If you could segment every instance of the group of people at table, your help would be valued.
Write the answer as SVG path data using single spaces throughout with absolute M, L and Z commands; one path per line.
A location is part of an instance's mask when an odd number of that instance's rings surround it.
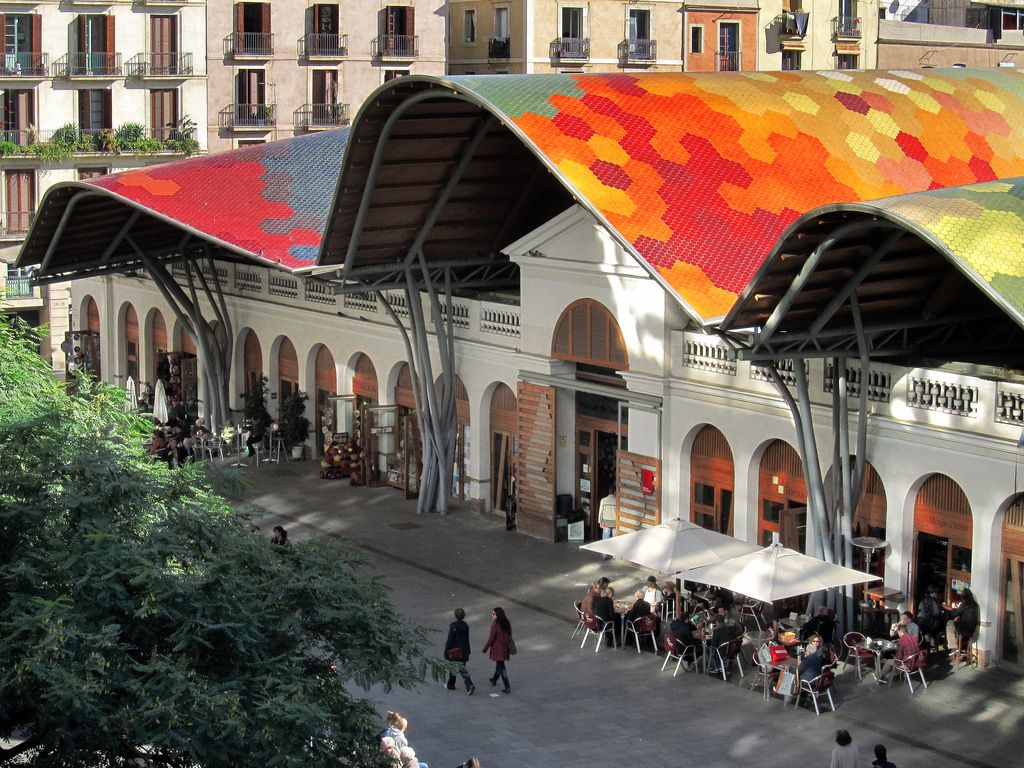
M 256 445 L 263 443 L 268 435 L 268 420 L 259 416 L 241 430 L 237 430 L 231 422 L 226 423 L 219 436 L 207 429 L 202 419 L 197 418 L 194 423 L 190 423 L 188 416 L 183 415 L 179 418 L 173 418 L 165 424 L 157 423 L 146 446 L 146 452 L 158 460 L 163 461 L 172 466 L 180 466 L 189 461 L 202 459 L 203 447 L 208 441 L 218 441 L 223 445 L 229 446 L 234 442 L 239 453 L 241 453 L 243 440 L 249 457 L 254 456 Z
M 580 605 L 582 614 L 598 619 L 602 627 L 612 627 L 605 635 L 609 646 L 622 645 L 627 628 L 637 631 L 638 621 L 650 615 L 655 636 L 663 630 L 662 621 L 668 622 L 667 631 L 679 649 L 694 649 L 682 660 L 688 670 L 697 662 L 701 647 L 707 671 L 713 674 L 719 672 L 713 665 L 726 662 L 725 645 L 735 640 L 737 653 L 744 637 L 763 643 L 755 655 L 755 662 L 770 670 L 773 682 L 778 683 L 780 675 L 791 672 L 796 680 L 814 680 L 838 664 L 835 612 L 822 606 L 815 615 L 802 622 L 792 614 L 790 625 L 772 620 L 770 631 L 748 635 L 741 619 L 732 613 L 732 595 L 724 591 L 690 591 L 687 596 L 708 606 L 700 610 L 694 605 L 677 617 L 674 610 L 676 599 L 674 583 L 668 582 L 661 586 L 653 575 L 634 592 L 632 601 L 619 601 L 607 577 L 591 584 Z M 935 634 L 934 622 L 923 619 L 929 634 L 923 632 L 911 611 L 904 611 L 890 628 L 890 639 L 873 639 L 852 632 L 842 639 L 849 652 L 864 660 L 874 659 L 876 680 L 882 684 L 906 667 L 911 671 L 926 665 L 928 648 L 935 648 L 941 641 Z M 969 643 L 978 626 L 977 604 L 969 590 L 964 591 L 962 602 L 943 615 L 953 622 L 957 650 L 961 652 L 965 641 Z

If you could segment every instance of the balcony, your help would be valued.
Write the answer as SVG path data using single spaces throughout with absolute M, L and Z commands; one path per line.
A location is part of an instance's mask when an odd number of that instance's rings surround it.
M 346 57 L 348 53 L 347 35 L 341 34 L 315 33 L 308 33 L 297 40 L 297 49 L 299 58 L 314 59 L 337 59 Z
M 257 104 L 237 103 L 228 106 L 219 112 L 219 129 L 241 129 L 264 130 L 276 126 L 275 104 Z
M 113 78 L 122 76 L 122 55 L 118 53 L 89 53 L 76 52 L 63 55 L 53 63 L 53 78 Z
M 590 42 L 589 38 L 571 38 L 561 37 L 554 40 L 550 46 L 550 58 L 554 60 L 584 61 L 589 59 L 590 51 L 589 53 Z
M 510 58 L 510 39 L 506 37 L 502 38 L 497 38 L 493 37 L 488 39 L 488 58 L 492 60 L 506 60 Z
M 46 77 L 49 70 L 49 57 L 47 53 L 24 52 L 20 53 L 0 55 L 0 78 L 8 78 L 35 77 L 39 78 Z
M 833 33 L 834 37 L 839 38 L 860 39 L 862 35 L 861 26 L 861 17 L 840 16 L 833 19 Z
M 311 130 L 335 128 L 349 123 L 349 104 L 320 104 L 305 104 L 293 112 L 293 127 L 297 130 Z
M 139 53 L 128 61 L 125 68 L 127 78 L 177 78 L 194 75 L 192 53 Z
M 718 71 L 741 71 L 741 52 L 719 52 L 716 54 L 717 66 Z
M 805 12 L 784 12 L 777 17 L 778 27 L 778 33 L 780 37 L 789 38 L 801 38 L 805 37 L 808 26 L 809 13 Z
M 223 55 L 226 57 L 245 58 L 243 57 L 262 58 L 271 57 L 274 53 L 274 33 L 236 32 L 226 36 L 223 40 Z
M 35 216 L 35 210 L 29 211 L 8 211 L 0 212 L 0 236 L 7 237 L 20 237 L 27 233 Z M 29 278 L 27 274 L 20 275 L 14 270 L 14 276 L 9 272 L 7 280 L 7 298 L 29 298 L 33 296 Z
M 632 63 L 647 64 L 655 62 L 657 55 L 657 44 L 656 40 L 635 38 L 624 40 L 618 44 L 618 60 L 622 63 Z
M 147 129 L 135 123 L 124 124 L 115 129 L 82 129 L 75 124 L 69 123 L 59 128 L 50 130 L 0 130 L 0 157 L 30 157 L 48 160 L 58 160 L 76 155 L 96 153 L 142 154 L 172 153 L 191 155 L 199 151 L 194 128 L 182 128 L 171 126 Z
M 401 60 L 415 59 L 418 55 L 418 36 L 382 34 L 371 41 L 371 52 L 372 56 L 384 59 Z

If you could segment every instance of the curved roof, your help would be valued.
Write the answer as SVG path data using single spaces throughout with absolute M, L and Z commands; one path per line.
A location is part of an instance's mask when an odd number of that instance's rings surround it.
M 1020 368 L 1024 365 L 1024 269 L 1024 176 L 997 181 L 927 191 L 866 202 L 829 205 L 807 213 L 788 230 L 721 326 L 726 330 L 753 329 L 750 357 L 782 357 L 814 351 L 816 357 L 844 352 L 857 355 L 857 333 L 862 333 L 872 353 L 915 363 L 938 359 L 973 361 Z
M 141 213 L 127 234 L 151 251 L 174 250 L 187 232 L 222 249 L 220 257 L 238 257 L 289 269 L 313 265 L 326 224 L 333 189 L 348 136 L 348 129 L 308 134 L 294 138 L 140 168 L 83 181 L 54 185 L 47 193 L 19 258 L 19 264 L 41 263 L 73 198 L 82 196 L 58 238 L 57 247 L 43 273 L 53 275 L 72 270 L 80 275 L 100 266 L 132 263 L 136 256 L 129 244 L 121 242 L 108 255 L 106 251 L 136 210 Z
M 436 188 L 446 176 L 438 170 L 417 187 L 417 174 L 429 161 L 450 173 L 459 155 L 449 148 L 464 147 L 485 113 L 493 114 L 596 216 L 669 287 L 696 318 L 706 321 L 726 314 L 789 225 L 805 212 L 830 203 L 861 201 L 1024 174 L 1024 74 L 1011 69 L 932 69 L 917 71 L 593 74 L 403 78 L 371 97 L 352 128 L 358 140 L 349 148 L 320 262 L 343 264 L 357 217 L 358 192 L 366 183 L 374 147 L 385 132 L 385 118 L 407 100 L 410 105 L 393 130 L 399 141 L 382 138 L 382 164 L 393 179 L 405 178 L 402 194 L 422 200 L 421 215 L 434 199 L 424 192 L 426 183 Z M 381 207 L 371 200 L 364 223 L 371 232 L 365 253 L 355 252 L 354 264 L 399 258 L 412 239 L 388 227 L 391 200 Z M 515 175 L 520 190 L 530 175 L 520 156 L 516 165 L 495 165 L 495 172 Z M 412 153 L 402 122 L 435 130 L 421 131 Z M 511 189 L 500 197 L 503 205 L 516 196 Z M 435 98 L 410 104 L 429 90 Z M 424 219 L 412 215 L 410 233 Z M 461 219 L 472 219 L 469 205 Z

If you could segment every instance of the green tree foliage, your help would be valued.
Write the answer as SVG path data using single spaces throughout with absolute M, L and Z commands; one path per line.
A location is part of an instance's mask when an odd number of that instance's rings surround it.
M 373 708 L 354 694 L 355 688 L 408 686 L 443 671 L 442 662 L 424 659 L 425 631 L 405 624 L 393 610 L 386 588 L 367 573 L 359 555 L 346 543 L 321 539 L 279 547 L 250 532 L 248 522 L 211 490 L 201 467 L 174 470 L 146 459 L 140 446 L 141 426 L 122 410 L 123 392 L 79 378 L 70 388 L 56 382 L 32 348 L 33 339 L 0 319 L 0 748 L 0 765 L 15 759 L 36 766 L 366 766 L 382 764 L 376 736 L 383 724 Z

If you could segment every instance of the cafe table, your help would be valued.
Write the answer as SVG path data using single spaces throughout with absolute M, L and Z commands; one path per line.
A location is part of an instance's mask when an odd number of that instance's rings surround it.
M 896 643 L 890 640 L 865 638 L 864 640 L 856 644 L 855 647 L 867 650 L 874 655 L 875 665 L 875 670 L 874 675 L 878 684 L 888 684 L 888 681 L 883 679 L 881 674 L 882 660 L 883 655 L 892 652 L 896 649 Z

